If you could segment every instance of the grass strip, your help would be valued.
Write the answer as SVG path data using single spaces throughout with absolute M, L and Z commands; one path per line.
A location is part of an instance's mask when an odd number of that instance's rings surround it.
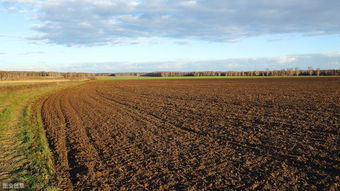
M 83 82 L 70 82 L 62 84 L 50 84 L 39 87 L 35 87 L 20 89 L 12 89 L 1 95 L 0 106 L 4 106 L 0 112 L 0 137 L 6 135 L 6 131 L 14 126 L 18 127 L 18 137 L 12 137 L 20 141 L 20 143 L 16 150 L 20 155 L 25 156 L 25 160 L 27 160 L 27 164 L 19 171 L 27 171 L 22 175 L 18 176 L 13 179 L 12 182 L 21 182 L 25 184 L 25 190 L 60 190 L 54 186 L 54 169 L 51 154 L 42 121 L 41 116 L 41 107 L 39 102 L 41 98 L 49 94 L 60 90 L 66 88 L 82 84 Z
M 37 110 L 32 103 L 25 107 L 22 119 L 20 123 L 21 131 L 21 138 L 23 142 L 21 149 L 21 151 L 26 157 L 29 162 L 26 167 L 29 173 L 22 177 L 18 181 L 26 183 L 31 190 L 59 190 L 53 186 L 54 174 L 54 170 L 53 163 L 51 159 L 51 152 L 47 141 L 42 123 L 40 110 Z

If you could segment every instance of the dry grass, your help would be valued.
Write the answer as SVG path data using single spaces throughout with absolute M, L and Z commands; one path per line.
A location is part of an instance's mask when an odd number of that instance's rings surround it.
M 17 85 L 36 84 L 43 83 L 49 83 L 62 82 L 66 82 L 71 80 L 65 79 L 40 79 L 38 80 L 21 80 L 5 81 L 0 81 L 0 86 L 4 86 Z

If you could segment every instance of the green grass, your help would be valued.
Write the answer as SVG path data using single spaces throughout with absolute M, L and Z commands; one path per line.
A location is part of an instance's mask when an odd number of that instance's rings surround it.
M 0 137 L 2 136 L 2 132 L 5 127 L 6 127 L 8 122 L 9 122 L 11 114 L 11 110 L 7 108 L 5 109 L 4 110 L 0 112 Z
M 59 190 L 53 186 L 54 176 L 54 170 L 49 147 L 42 124 L 41 113 L 41 109 L 39 105 L 35 105 L 35 101 L 39 98 L 46 95 L 64 88 L 80 84 L 82 82 L 75 82 L 71 83 L 67 83 L 60 85 L 51 85 L 40 87 L 35 87 L 19 89 L 14 89 L 2 92 L 0 99 L 0 137 L 4 135 L 7 132 L 16 130 L 19 137 L 13 137 L 21 142 L 14 152 L 20 153 L 21 156 L 25 156 L 28 163 L 21 171 L 27 172 L 14 177 L 12 181 L 25 183 L 27 190 Z M 12 128 L 13 124 L 17 128 Z M 12 161 L 8 161 L 9 164 Z
M 280 78 L 299 78 L 318 77 L 326 77 L 324 76 L 191 76 L 171 77 L 112 77 L 106 76 L 108 77 L 97 77 L 97 80 L 102 81 L 109 81 L 114 80 L 112 81 L 119 80 L 170 80 L 189 79 L 261 79 Z
M 28 174 L 22 177 L 17 181 L 21 182 L 25 182 L 32 190 L 59 190 L 53 186 L 54 176 L 54 169 L 53 164 L 51 158 L 51 154 L 41 121 L 40 111 L 33 113 L 32 105 L 28 105 L 25 109 L 22 121 L 21 122 L 21 129 L 22 127 L 21 137 L 23 141 L 22 149 L 21 151 L 26 157 L 29 162 L 27 166 Z
M 8 125 L 8 124 L 11 120 L 13 111 L 15 110 L 18 104 L 20 98 L 17 97 L 13 91 L 8 91 L 10 92 L 4 92 L 0 97 L 0 137 L 2 136 L 3 132 Z
M 39 91 L 38 96 L 33 96 L 36 98 L 32 99 L 26 107 L 21 122 L 21 137 L 23 141 L 24 145 L 22 150 L 25 155 L 30 162 L 28 166 L 28 171 L 31 172 L 22 178 L 30 187 L 33 190 L 57 190 L 59 189 L 53 186 L 54 178 L 54 170 L 53 163 L 51 159 L 51 153 L 46 136 L 44 130 L 41 117 L 41 107 L 34 105 L 34 100 L 37 100 L 37 98 L 68 87 L 80 84 L 81 83 L 74 83 L 70 84 L 56 87 L 47 88 Z
M 34 122 L 28 117 L 31 115 L 29 106 L 31 101 L 36 97 L 40 95 L 45 92 L 48 88 L 34 88 L 28 89 L 9 90 L 3 93 L 2 99 L 0 99 L 1 105 L 3 109 L 0 113 L 0 137 L 2 137 L 5 139 L 13 139 L 13 143 L 18 146 L 13 147 L 7 151 L 15 156 L 25 156 L 24 160 L 30 163 L 22 168 L 20 166 L 16 166 L 16 167 L 21 169 L 17 173 L 10 172 L 10 180 L 15 183 L 22 182 L 31 188 L 26 190 L 38 190 L 42 181 L 38 180 L 33 182 L 25 178 L 30 176 L 37 173 L 31 170 L 31 165 L 34 160 L 31 155 L 42 151 L 41 149 L 37 152 L 32 149 L 33 142 L 30 140 L 34 140 L 41 145 L 41 140 L 43 140 L 41 135 L 36 136 L 34 135 L 39 133 L 33 131 L 35 126 L 31 123 Z M 8 165 L 14 166 L 16 165 L 10 161 L 8 161 Z M 40 166 L 39 169 L 47 169 L 42 166 Z M 9 136 L 8 132 L 12 137 L 3 137 L 4 136 Z M 41 175 L 45 175 L 43 172 Z

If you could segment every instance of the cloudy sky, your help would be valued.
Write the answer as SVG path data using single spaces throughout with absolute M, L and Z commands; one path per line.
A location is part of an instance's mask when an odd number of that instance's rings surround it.
M 316 68 L 329 69 L 340 69 L 340 0 L 334 0 L 182 0 L 27 0 L 0 0 L 0 70 L 35 70 L 58 71 L 97 72 L 153 71 L 247 70 L 256 70 L 298 68 L 304 69 L 310 66 Z

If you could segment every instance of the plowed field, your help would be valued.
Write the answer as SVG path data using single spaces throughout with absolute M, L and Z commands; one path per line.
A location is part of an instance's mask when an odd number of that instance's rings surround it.
M 262 189 L 275 190 L 281 189 L 298 190 L 337 189 L 340 182 L 339 133 L 340 105 L 340 78 L 314 78 L 298 79 L 288 78 L 286 79 L 224 79 L 202 80 L 165 80 L 115 81 L 93 82 L 60 91 L 47 97 L 42 104 L 42 115 L 48 139 L 53 153 L 58 185 L 63 189 L 85 190 L 89 189 L 108 190 L 226 190 Z

